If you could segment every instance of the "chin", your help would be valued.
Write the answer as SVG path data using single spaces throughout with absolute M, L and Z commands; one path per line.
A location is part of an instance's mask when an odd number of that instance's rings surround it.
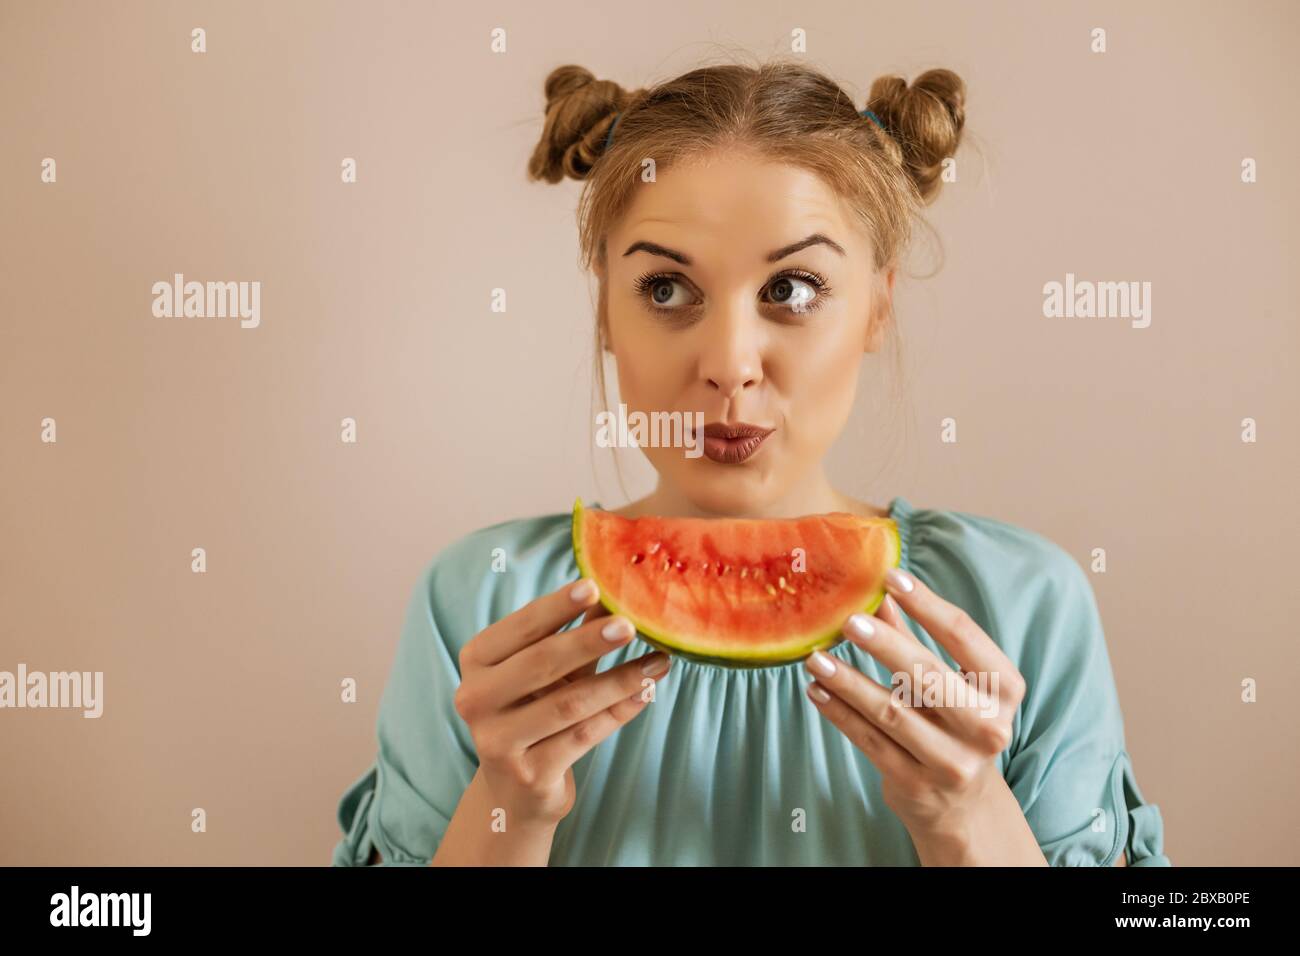
M 686 494 L 697 507 L 723 516 L 740 517 L 759 510 L 779 496 L 769 482 L 769 476 L 756 470 L 741 466 L 717 464 L 707 459 L 700 459 L 701 467 L 685 477 L 683 485 Z

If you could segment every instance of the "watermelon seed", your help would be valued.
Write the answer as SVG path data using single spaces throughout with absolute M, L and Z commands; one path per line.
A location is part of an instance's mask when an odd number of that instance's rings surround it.
M 667 571 L 669 569 L 670 563 L 669 559 L 665 558 L 662 569 L 663 571 Z
M 638 553 L 634 555 L 631 559 L 631 563 L 634 564 L 640 563 L 643 559 L 644 555 Z
M 658 551 L 660 546 L 660 542 L 655 541 L 657 542 L 653 542 L 649 549 L 649 554 L 654 554 Z
M 678 560 L 675 564 L 676 570 L 680 571 L 684 570 L 685 566 L 684 561 Z
M 741 577 L 744 578 L 748 576 L 748 568 L 744 566 L 741 570 Z
M 776 589 L 772 585 L 768 584 L 765 587 L 768 594 L 774 596 L 776 595 Z

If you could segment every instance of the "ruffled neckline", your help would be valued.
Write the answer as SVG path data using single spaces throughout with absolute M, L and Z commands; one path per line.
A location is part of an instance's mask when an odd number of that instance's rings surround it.
M 731 676 L 753 680 L 773 679 L 790 674 L 796 668 L 803 668 L 803 661 L 795 661 L 782 665 L 753 668 L 735 668 L 702 662 L 675 655 L 673 659 L 673 668 L 693 672 Z M 914 536 L 915 507 L 903 496 L 895 496 L 891 502 L 887 516 L 895 521 L 899 532 L 900 544 L 899 568 L 912 572 L 910 560 Z M 641 640 L 638 634 L 627 646 L 630 650 L 630 658 L 657 649 Z M 853 646 L 850 641 L 843 641 L 824 652 L 843 660 Z M 574 574 L 579 573 L 571 549 L 568 556 Z M 600 502 L 591 501 L 590 508 L 604 510 Z

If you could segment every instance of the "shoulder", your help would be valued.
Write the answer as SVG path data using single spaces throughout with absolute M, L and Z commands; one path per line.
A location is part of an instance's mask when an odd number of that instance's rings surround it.
M 1086 579 L 1078 561 L 1058 543 L 1039 531 L 983 514 L 934 508 L 917 508 L 910 513 L 910 535 L 911 556 L 922 563 L 955 565 L 966 573 L 1010 577 L 1024 584 L 1037 580 L 1047 583 L 1075 583 Z
M 908 563 L 921 579 L 944 599 L 965 609 L 1015 660 L 1032 634 L 1042 634 L 1064 618 L 1084 625 L 1096 623 L 1097 611 L 1091 583 L 1079 561 L 1061 545 L 1037 530 L 983 514 L 935 508 L 917 508 L 909 514 Z
M 432 555 L 423 566 L 412 600 L 427 610 L 434 625 L 448 644 L 457 649 L 490 623 L 513 612 L 536 597 L 560 587 L 576 571 L 571 544 L 571 514 L 565 511 L 502 521 L 461 534 Z

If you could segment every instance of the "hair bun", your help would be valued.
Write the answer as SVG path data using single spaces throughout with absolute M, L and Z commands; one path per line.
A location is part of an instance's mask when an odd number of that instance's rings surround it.
M 629 94 L 616 82 L 597 79 L 588 69 L 571 64 L 556 68 L 547 77 L 544 87 L 546 102 L 543 132 L 529 162 L 528 171 L 530 178 L 556 184 L 566 176 L 579 180 L 585 179 L 592 166 L 602 153 L 605 136 Z
M 572 64 L 556 68 L 547 77 L 544 88 L 548 111 L 556 101 L 590 85 L 598 80 L 587 68 Z
M 960 142 L 965 120 L 965 84 L 958 74 L 946 69 L 933 69 L 920 74 L 910 86 L 903 77 L 895 75 L 879 77 L 872 83 L 868 106 L 880 119 L 886 130 L 897 144 L 900 152 L 899 159 L 915 185 L 923 202 L 930 202 L 939 190 L 943 161 L 955 154 Z

